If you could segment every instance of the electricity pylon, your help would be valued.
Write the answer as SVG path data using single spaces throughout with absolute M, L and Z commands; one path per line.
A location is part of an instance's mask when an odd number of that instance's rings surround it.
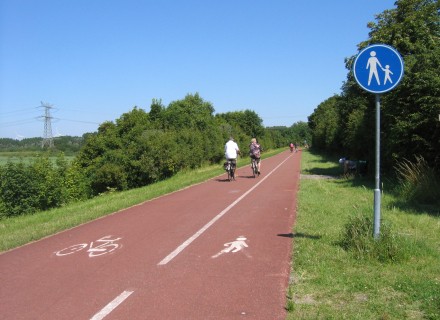
M 53 108 L 53 106 L 46 103 L 41 102 L 41 107 L 45 107 L 45 115 L 41 117 L 44 118 L 44 134 L 42 142 L 42 147 L 43 149 L 46 145 L 48 148 L 53 148 L 54 146 L 51 123 L 52 117 L 49 110 Z

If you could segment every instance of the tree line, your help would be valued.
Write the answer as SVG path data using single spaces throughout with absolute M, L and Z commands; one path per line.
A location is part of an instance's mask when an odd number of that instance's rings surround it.
M 25 138 L 21 140 L 14 139 L 8 138 L 0 138 L 0 152 L 20 152 L 24 151 L 41 152 L 42 150 L 43 138 L 39 137 L 34 137 L 32 138 Z M 85 139 L 86 134 L 81 137 L 69 136 L 62 136 L 53 138 L 54 144 L 53 152 L 62 152 L 67 155 L 72 155 L 78 153 Z
M 431 190 L 440 187 L 440 97 L 440 3 L 434 0 L 398 0 L 394 9 L 387 10 L 376 16 L 375 22 L 369 22 L 369 39 L 358 44 L 359 51 L 371 44 L 381 43 L 395 47 L 404 59 L 404 77 L 397 87 L 381 96 L 381 169 L 388 174 L 404 174 L 403 184 L 407 184 L 409 176 L 419 176 L 418 180 L 412 183 L 414 188 L 419 188 L 423 180 L 421 171 L 425 172 L 426 179 L 431 180 L 430 187 L 426 186 L 418 195 L 422 197 L 428 192 L 434 194 Z M 308 118 L 308 123 L 311 129 L 313 145 L 316 150 L 360 160 L 368 160 L 372 165 L 375 161 L 375 95 L 364 91 L 355 81 L 352 69 L 355 55 L 345 60 L 348 71 L 347 78 L 342 87 L 342 92 L 323 101 Z M 430 201 L 439 196 L 437 191 Z M 412 168 L 410 173 L 403 167 Z M 424 169 L 419 169 L 420 164 Z
M 439 2 L 423 0 L 401 0 L 396 2 L 397 7 L 377 15 L 376 21 L 368 24 L 370 31 L 368 40 L 357 45 L 361 49 L 371 44 L 380 43 L 387 44 L 396 48 L 404 59 L 404 77 L 396 88 L 381 96 L 381 144 L 382 162 L 386 170 L 391 169 L 396 163 L 405 159 L 411 160 L 421 156 L 436 169 L 440 169 L 440 41 L 440 27 Z M 351 70 L 355 56 L 346 59 L 346 66 L 349 71 L 341 93 L 330 97 L 319 105 L 309 117 L 309 125 L 312 130 L 314 148 L 358 159 L 374 160 L 375 143 L 375 96 L 362 90 L 355 80 Z
M 307 123 L 300 122 L 288 127 L 264 128 L 262 120 L 256 112 L 248 110 L 214 114 L 215 110 L 212 104 L 196 94 L 187 94 L 184 99 L 171 102 L 168 106 L 164 106 L 160 100 L 154 99 L 151 104 L 149 112 L 137 107 L 123 114 L 116 120 L 102 123 L 96 132 L 84 135 L 84 140 L 73 161 L 67 162 L 61 153 L 55 163 L 43 155 L 39 157 L 30 164 L 10 162 L 0 168 L 0 217 L 31 213 L 40 210 L 44 210 L 93 197 L 106 192 L 125 190 L 141 187 L 170 177 L 182 170 L 198 168 L 208 164 L 219 164 L 224 158 L 224 144 L 231 135 L 243 150 L 247 149 L 251 138 L 256 137 L 265 149 L 285 147 L 292 141 L 300 142 L 311 138 Z

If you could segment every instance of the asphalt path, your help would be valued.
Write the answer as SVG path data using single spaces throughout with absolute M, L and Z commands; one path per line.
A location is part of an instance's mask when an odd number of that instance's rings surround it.
M 237 170 L 237 181 L 228 182 L 225 174 L 202 183 L 141 204 L 5 253 L 0 255 L 0 319 L 90 319 L 94 320 L 141 319 L 285 319 L 286 292 L 290 275 L 292 246 L 292 228 L 296 212 L 296 197 L 300 173 L 300 153 L 284 152 L 262 161 L 262 175 L 252 179 L 250 166 Z

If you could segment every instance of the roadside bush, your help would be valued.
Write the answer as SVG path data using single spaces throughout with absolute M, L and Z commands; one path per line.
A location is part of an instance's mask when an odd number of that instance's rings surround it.
M 80 166 L 77 161 L 73 161 L 69 166 L 67 166 L 63 172 L 63 183 L 62 190 L 63 194 L 62 199 L 63 204 L 65 204 L 76 201 L 83 200 L 87 199 L 91 197 L 91 192 L 90 183 L 86 176 L 84 171 Z
M 62 195 L 61 186 L 62 176 L 55 170 L 51 161 L 46 157 L 37 157 L 32 164 L 26 165 L 23 163 L 8 163 L 1 169 L 0 197 L 3 204 L 0 206 L 1 216 L 12 216 L 31 213 L 40 210 L 46 210 L 60 205 L 62 201 Z
M 0 217 L 7 217 L 34 212 L 38 202 L 36 197 L 37 192 L 33 177 L 32 176 L 30 168 L 24 165 L 24 163 L 14 163 L 10 162 L 1 168 L 0 173 L 0 201 L 2 204 L 0 207 Z
M 97 169 L 94 175 L 91 186 L 95 193 L 97 194 L 105 192 L 111 189 L 119 190 L 123 190 L 127 189 L 127 177 L 122 167 L 116 164 L 110 163 L 106 163 Z
M 405 159 L 405 160 L 397 164 L 395 168 L 397 172 L 400 185 L 400 196 L 409 202 L 421 204 L 440 204 L 440 183 L 438 174 L 429 165 L 422 156 L 415 158 L 415 162 L 410 161 Z
M 3 166 L 0 166 L 0 218 L 33 213 L 37 211 L 41 211 L 61 206 L 70 202 L 85 199 L 90 196 L 90 189 L 88 180 L 85 176 L 84 172 L 76 162 L 69 164 L 61 153 L 55 164 L 46 156 L 38 157 L 28 164 L 21 162 L 16 163 L 10 162 Z
M 29 167 L 29 173 L 35 192 L 33 195 L 36 201 L 35 206 L 35 210 L 46 210 L 55 207 L 60 206 L 63 201 L 62 196 L 62 180 L 63 176 L 55 167 L 52 162 L 48 157 L 38 157 Z
M 358 214 L 359 215 L 352 216 L 349 221 L 344 227 L 340 242 L 341 247 L 350 252 L 352 252 L 356 259 L 374 259 L 380 262 L 393 262 L 401 260 L 404 255 L 399 242 L 400 240 L 392 230 L 390 223 L 381 223 L 379 239 L 374 239 L 373 234 L 374 231 L 373 218 L 370 216 Z

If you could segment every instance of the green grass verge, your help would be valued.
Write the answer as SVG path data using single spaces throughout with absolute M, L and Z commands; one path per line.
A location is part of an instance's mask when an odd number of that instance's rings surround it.
M 42 238 L 118 211 L 141 203 L 171 192 L 176 191 L 194 184 L 202 182 L 214 177 L 224 174 L 223 165 L 218 165 L 206 166 L 196 170 L 181 172 L 166 180 L 144 187 L 121 192 L 115 192 L 104 194 L 89 200 L 71 204 L 63 207 L 36 213 L 32 215 L 7 218 L 0 220 L 0 252 L 6 251 Z M 263 159 L 279 153 L 286 149 L 278 149 L 265 152 L 262 156 Z M 239 158 L 237 164 L 239 167 L 249 165 L 249 157 Z
M 393 239 L 401 252 L 401 258 L 396 261 L 382 262 L 369 258 L 361 258 L 352 252 L 344 250 L 340 244 L 344 227 L 353 216 L 362 215 L 373 215 L 373 185 L 370 181 L 359 178 L 329 180 L 319 179 L 302 179 L 300 183 L 297 218 L 294 228 L 294 243 L 291 282 L 288 290 L 286 307 L 289 319 L 440 319 L 440 220 L 438 216 L 424 212 L 399 208 L 396 204 L 401 202 L 390 194 L 384 193 L 382 197 L 381 216 L 381 226 L 390 226 L 393 231 Z M 310 174 L 340 174 L 335 159 L 328 159 L 306 152 L 302 152 L 302 172 Z M 392 188 L 385 185 L 384 190 Z

